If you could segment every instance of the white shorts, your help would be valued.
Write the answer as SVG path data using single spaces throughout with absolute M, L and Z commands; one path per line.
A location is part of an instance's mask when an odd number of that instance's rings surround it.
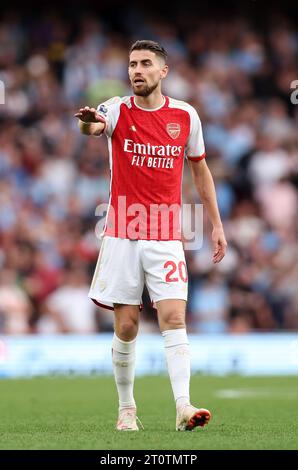
M 89 297 L 99 305 L 113 309 L 113 303 L 136 305 L 141 305 L 144 286 L 146 283 L 152 303 L 166 299 L 180 299 L 187 300 L 188 288 L 187 270 L 182 242 L 178 240 L 163 241 L 149 240 L 131 240 L 104 236 L 89 293 Z

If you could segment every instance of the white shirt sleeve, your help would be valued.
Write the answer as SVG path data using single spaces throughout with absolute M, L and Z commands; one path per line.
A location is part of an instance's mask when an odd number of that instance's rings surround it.
M 116 126 L 119 117 L 120 111 L 120 106 L 122 102 L 121 98 L 117 96 L 110 99 L 98 105 L 97 111 L 106 121 L 106 126 L 103 132 L 110 138 Z
M 185 155 L 189 160 L 193 161 L 197 161 L 202 160 L 206 156 L 202 130 L 201 122 L 197 112 L 192 106 L 189 107 L 190 123 L 190 131 L 188 139 L 185 148 Z

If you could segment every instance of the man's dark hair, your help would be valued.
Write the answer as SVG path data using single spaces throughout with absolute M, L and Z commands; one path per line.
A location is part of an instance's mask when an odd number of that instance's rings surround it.
M 131 47 L 129 52 L 129 56 L 133 50 L 148 50 L 163 58 L 166 63 L 167 59 L 167 53 L 166 51 L 161 45 L 154 41 L 150 40 L 137 40 Z

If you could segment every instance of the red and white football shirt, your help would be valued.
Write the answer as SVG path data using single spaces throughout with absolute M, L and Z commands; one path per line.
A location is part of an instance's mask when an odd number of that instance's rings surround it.
M 199 161 L 205 157 L 205 150 L 200 119 L 195 109 L 185 102 L 165 97 L 163 105 L 155 109 L 145 109 L 138 106 L 135 102 L 134 97 L 115 97 L 98 106 L 97 111 L 105 117 L 107 124 L 105 130 L 108 140 L 111 179 L 109 207 L 103 234 L 120 238 L 153 240 L 181 240 L 181 192 L 184 157 L 190 160 Z

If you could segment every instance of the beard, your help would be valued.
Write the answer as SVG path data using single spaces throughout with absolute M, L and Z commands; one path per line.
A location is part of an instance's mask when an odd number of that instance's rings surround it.
M 145 84 L 141 87 L 137 87 L 137 89 L 133 84 L 133 91 L 136 96 L 140 96 L 147 97 L 157 88 L 159 82 L 156 82 L 155 84 L 150 87 L 147 84 L 143 83 Z

